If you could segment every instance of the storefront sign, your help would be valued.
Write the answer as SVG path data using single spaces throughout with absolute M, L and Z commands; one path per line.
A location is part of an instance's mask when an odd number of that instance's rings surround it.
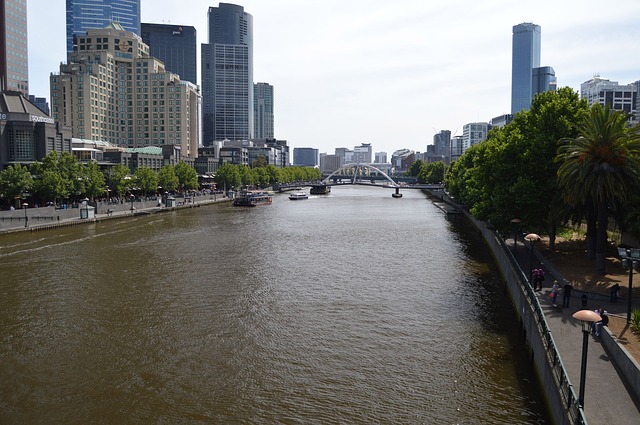
M 41 122 L 49 124 L 53 124 L 55 123 L 54 119 L 50 117 L 42 116 L 30 115 L 30 121 L 37 123 Z

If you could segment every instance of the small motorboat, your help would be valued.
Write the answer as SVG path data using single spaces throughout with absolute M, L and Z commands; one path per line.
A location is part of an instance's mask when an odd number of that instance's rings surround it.
M 300 191 L 301 192 L 296 192 L 291 194 L 289 197 L 290 200 L 301 200 L 308 199 L 308 196 L 306 192 Z

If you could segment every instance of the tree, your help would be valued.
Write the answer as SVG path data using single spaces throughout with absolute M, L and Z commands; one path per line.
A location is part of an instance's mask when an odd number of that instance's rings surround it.
M 108 182 L 108 186 L 114 193 L 118 197 L 122 200 L 127 191 L 131 189 L 132 185 L 131 179 L 129 177 L 130 171 L 125 165 L 119 164 L 107 170 L 106 177 Z
M 419 175 L 420 171 L 425 163 L 421 160 L 416 160 L 406 172 L 405 174 L 408 176 L 415 177 Z
M 242 184 L 242 185 L 247 186 L 254 185 L 256 181 L 255 177 L 252 171 L 252 169 L 244 165 L 239 165 L 238 167 L 238 171 L 241 178 Z
M 175 167 L 175 173 L 178 179 L 181 192 L 184 192 L 185 190 L 196 189 L 198 188 L 198 178 L 197 173 L 194 168 L 185 162 L 181 160 Z
M 444 179 L 445 164 L 441 161 L 430 163 L 423 163 L 419 171 L 416 175 L 419 183 L 436 184 L 442 182 Z
M 226 191 L 239 187 L 241 184 L 241 180 L 239 172 L 236 166 L 226 163 L 219 167 L 217 171 L 216 170 L 215 181 L 218 188 L 222 188 Z
M 176 190 L 179 186 L 180 182 L 175 172 L 175 168 L 172 164 L 168 164 L 163 166 L 158 173 L 159 185 L 167 192 L 172 192 Z
M 85 171 L 83 165 L 77 161 L 75 157 L 67 151 L 59 155 L 56 151 L 52 151 L 40 162 L 36 162 L 31 165 L 30 171 L 35 176 L 34 187 L 36 194 L 45 200 L 52 199 L 56 200 L 82 194 L 85 190 Z
M 85 194 L 93 200 L 96 197 L 101 195 L 105 193 L 105 181 L 104 174 L 100 170 L 96 162 L 92 161 L 89 161 L 86 166 L 85 171 Z
M 28 168 L 19 164 L 9 166 L 0 172 L 0 197 L 4 198 L 10 203 L 21 196 L 32 188 L 33 184 L 33 180 Z
M 269 164 L 268 163 L 265 156 L 263 155 L 259 155 L 258 158 L 253 161 L 252 164 L 251 163 L 253 169 L 265 167 Z
M 157 191 L 158 185 L 158 176 L 156 172 L 152 169 L 148 167 L 144 166 L 138 168 L 134 174 L 134 181 L 136 186 L 143 192 L 143 196 L 146 197 L 149 192 L 154 193 Z
M 579 99 L 577 93 L 569 88 L 562 88 L 556 91 L 539 94 L 535 97 L 529 110 L 518 113 L 509 125 L 491 130 L 486 141 L 468 149 L 458 161 L 447 170 L 446 186 L 450 193 L 464 203 L 477 218 L 487 221 L 503 232 L 511 229 L 510 220 L 520 218 L 530 230 L 544 229 L 549 233 L 552 250 L 555 237 L 555 228 L 563 219 L 562 209 L 564 205 L 558 194 L 556 179 L 558 165 L 554 162 L 559 140 L 565 137 L 571 137 L 577 134 L 577 126 L 587 111 L 586 101 Z
M 557 158 L 560 164 L 558 171 L 558 182 L 565 200 L 570 205 L 590 205 L 596 213 L 596 272 L 606 274 L 606 252 L 609 211 L 630 200 L 629 196 L 640 188 L 640 125 L 627 129 L 627 114 L 620 111 L 612 111 L 609 106 L 603 107 L 599 104 L 594 104 L 578 129 L 578 137 L 562 139 Z

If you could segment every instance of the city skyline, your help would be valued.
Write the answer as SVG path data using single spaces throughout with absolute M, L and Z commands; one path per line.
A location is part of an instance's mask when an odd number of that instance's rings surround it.
M 391 152 L 403 148 L 424 152 L 439 130 L 450 130 L 452 136 L 461 135 L 463 124 L 487 120 L 510 111 L 512 26 L 531 21 L 542 28 L 542 64 L 554 67 L 559 87 L 569 86 L 574 90 L 597 74 L 625 85 L 640 79 L 640 58 L 633 54 L 640 39 L 640 30 L 634 22 L 640 7 L 636 2 L 622 1 L 607 10 L 594 1 L 542 2 L 533 7 L 514 2 L 500 1 L 480 3 L 463 1 L 442 5 L 405 1 L 399 3 L 354 1 L 347 4 L 331 0 L 320 4 L 246 1 L 235 2 L 254 17 L 254 81 L 272 84 L 275 92 L 275 138 L 288 140 L 290 147 L 316 147 L 320 152 L 333 153 L 336 147 L 352 148 L 370 142 L 375 152 Z M 28 0 L 30 94 L 49 98 L 48 78 L 66 58 L 64 1 Z M 194 0 L 182 8 L 171 7 L 172 2 L 141 0 L 142 22 L 195 26 L 198 32 L 198 48 L 207 41 L 207 10 L 219 3 Z

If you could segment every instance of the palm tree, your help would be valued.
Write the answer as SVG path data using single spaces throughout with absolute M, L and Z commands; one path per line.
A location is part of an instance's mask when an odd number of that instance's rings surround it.
M 578 137 L 561 139 L 557 159 L 560 163 L 558 174 L 558 183 L 566 202 L 572 207 L 583 206 L 594 209 L 596 221 L 595 244 L 596 272 L 606 274 L 606 264 L 605 255 L 607 239 L 608 220 L 611 208 L 628 201 L 635 188 L 640 187 L 640 126 L 627 127 L 628 115 L 620 111 L 611 111 L 610 106 L 603 107 L 598 103 L 591 107 L 590 112 L 578 128 Z M 588 227 L 595 225 L 593 220 L 589 220 Z M 593 235 L 592 231 L 587 233 Z

